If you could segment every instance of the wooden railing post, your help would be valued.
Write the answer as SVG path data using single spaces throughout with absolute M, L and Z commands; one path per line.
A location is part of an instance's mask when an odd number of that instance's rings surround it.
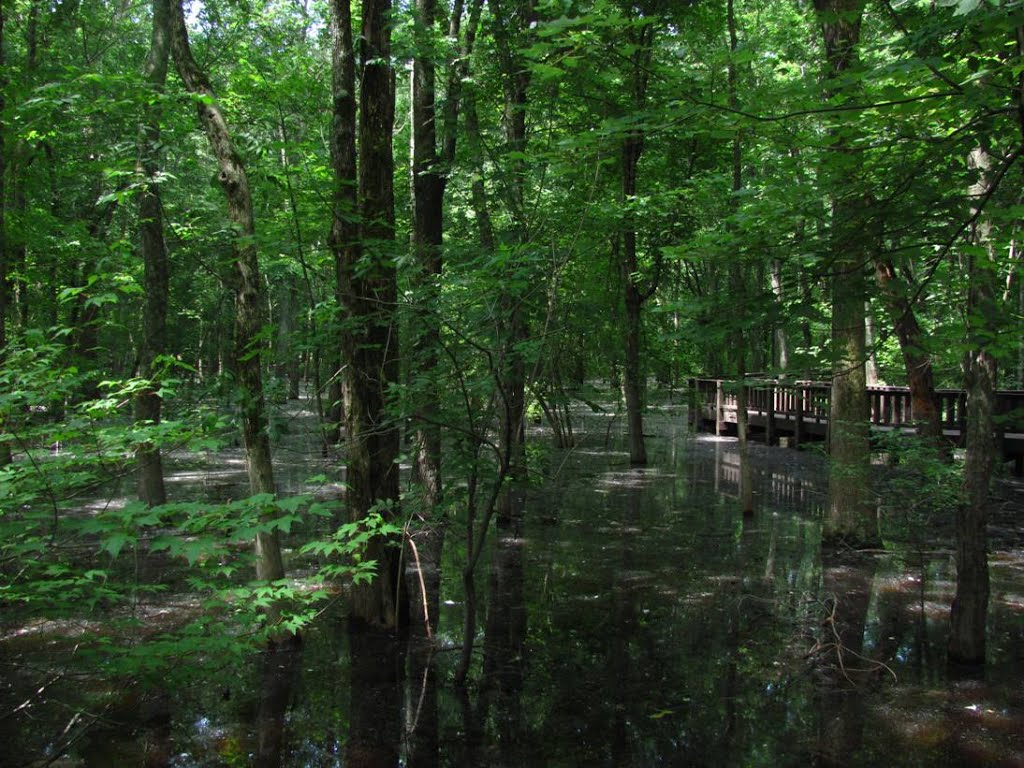
M 957 419 L 957 426 L 959 433 L 958 446 L 963 447 L 966 442 L 966 392 L 961 392 L 958 396 L 956 401 Z
M 703 395 L 699 388 L 699 384 L 695 378 L 689 378 L 687 381 L 689 392 L 689 399 L 688 422 L 690 427 L 693 432 L 699 432 L 699 422 L 700 418 L 699 413 L 703 405 Z
M 795 418 L 793 442 L 794 447 L 798 447 L 802 439 L 804 411 L 804 387 L 798 384 L 794 388 L 795 410 Z
M 765 416 L 766 420 L 766 444 L 770 446 L 776 444 L 776 439 L 775 435 L 776 427 L 776 422 L 775 417 L 777 404 L 776 401 L 776 390 L 773 383 L 769 383 L 766 392 L 766 412 Z

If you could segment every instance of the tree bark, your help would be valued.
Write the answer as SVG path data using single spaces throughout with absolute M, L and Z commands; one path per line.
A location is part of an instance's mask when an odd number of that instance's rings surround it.
M 750 464 L 748 411 L 748 388 L 745 380 L 748 338 L 744 330 L 746 323 L 742 322 L 736 329 L 736 346 L 738 383 L 737 400 L 737 430 L 740 471 L 740 503 L 744 516 L 754 515 L 752 468 Z M 738 82 L 738 72 L 733 58 L 738 50 L 738 40 L 733 0 L 727 0 L 727 21 L 730 49 L 730 57 L 727 73 L 730 103 L 733 109 L 739 109 Z M 732 190 L 734 197 L 734 205 L 738 205 L 737 195 L 743 188 L 742 167 L 742 137 L 738 131 L 734 136 L 732 144 Z M 736 299 L 740 306 L 746 306 L 746 285 L 741 264 L 735 257 L 730 265 L 730 276 Z
M 865 264 L 870 260 L 864 244 L 865 202 L 857 189 L 857 178 L 844 161 L 830 180 L 833 195 L 831 240 L 832 356 L 832 386 L 830 420 L 830 501 L 822 535 L 827 540 L 842 540 L 853 546 L 873 547 L 880 543 L 876 511 L 870 495 L 870 452 L 866 382 L 865 307 L 866 291 Z M 827 66 L 826 76 L 836 89 L 852 87 L 838 84 L 839 78 L 856 64 L 864 0 L 815 0 L 823 37 Z M 846 153 L 846 142 L 836 135 L 831 143 L 836 153 Z
M 349 271 L 359 258 L 359 224 L 356 137 L 357 104 L 355 55 L 353 42 L 350 0 L 332 0 L 330 18 L 332 42 L 332 129 L 330 145 L 333 175 L 332 216 L 329 243 L 334 257 L 336 300 L 340 312 L 345 308 L 345 296 L 351 289 L 347 283 Z M 349 411 L 345 367 L 349 362 L 342 350 L 330 387 L 331 412 L 330 420 L 334 426 L 328 437 L 331 442 L 339 442 L 341 433 L 341 425 Z M 339 336 L 339 350 L 345 349 L 344 339 Z
M 387 412 L 389 391 L 399 383 L 398 331 L 396 319 L 397 285 L 394 255 L 393 130 L 395 97 L 390 56 L 390 0 L 368 0 L 363 4 L 362 55 L 359 126 L 359 205 L 361 233 L 359 253 L 346 248 L 341 268 L 341 306 L 345 316 L 343 346 L 349 402 L 347 413 L 347 502 L 350 518 L 358 522 L 375 510 L 390 521 L 398 517 L 399 481 L 397 460 L 400 448 L 398 421 Z M 353 588 L 350 613 L 351 620 L 387 629 L 402 629 L 409 616 L 399 548 L 390 539 L 376 537 L 368 543 L 367 557 L 378 562 L 376 578 Z
M 300 355 L 296 349 L 295 336 L 297 329 L 298 289 L 295 283 L 295 277 L 291 274 L 284 274 L 279 282 L 277 309 L 278 313 L 274 372 L 279 390 L 278 396 L 284 401 L 298 398 L 300 393 L 301 367 Z
M 155 380 L 154 360 L 167 350 L 166 320 L 169 291 L 169 263 L 164 238 L 159 178 L 160 166 L 159 162 L 162 112 L 159 99 L 163 92 L 168 69 L 170 45 L 170 11 L 168 0 L 152 0 L 153 24 L 150 49 L 144 69 L 144 76 L 154 95 L 153 103 L 146 105 L 140 132 L 138 169 L 143 178 L 138 204 L 140 248 L 144 266 L 143 333 L 139 351 L 139 375 L 150 382 L 135 398 L 135 420 L 155 426 L 161 422 L 162 400 L 158 392 L 160 383 Z M 147 441 L 137 448 L 139 500 L 151 506 L 165 503 L 166 496 L 160 447 Z
M 985 256 L 968 255 L 968 282 L 967 330 L 970 349 L 965 367 L 966 411 L 966 456 L 964 470 L 964 500 L 957 511 L 957 585 L 950 616 L 951 627 L 947 653 L 951 662 L 973 665 L 984 665 L 986 649 L 986 620 L 990 588 L 987 558 L 987 512 L 991 477 L 996 458 L 993 419 L 998 370 L 995 356 L 988 346 L 991 339 L 997 338 L 999 326 L 996 298 L 996 270 L 978 260 L 992 261 L 994 257 L 989 223 L 980 217 L 971 234 L 973 243 L 986 251 Z M 979 178 L 969 191 L 976 217 L 980 202 L 990 191 L 991 158 L 985 148 L 977 147 L 970 154 L 968 165 L 979 173 Z
M 775 357 L 779 378 L 783 378 L 787 374 L 789 366 L 789 348 L 788 337 L 785 325 L 785 296 L 782 272 L 782 262 L 778 259 L 773 259 L 771 265 L 771 283 L 773 296 L 778 314 L 778 318 L 775 322 L 774 329 Z
M 197 96 L 197 112 L 219 167 L 218 179 L 226 198 L 229 216 L 236 233 L 232 243 L 234 266 L 235 312 L 234 316 L 233 369 L 240 400 L 243 439 L 250 489 L 253 494 L 275 493 L 261 366 L 261 359 L 264 345 L 259 336 L 263 322 L 262 284 L 260 279 L 250 187 L 244 165 L 233 144 L 228 126 L 209 80 L 193 59 L 180 0 L 171 2 L 171 49 L 180 76 L 188 91 Z M 285 577 L 277 530 L 257 533 L 255 545 L 257 579 L 263 581 L 276 581 Z M 269 612 L 272 621 L 277 619 L 276 609 Z
M 642 305 L 647 297 L 641 289 L 637 248 L 636 216 L 633 209 L 636 201 L 639 163 L 644 147 L 645 136 L 642 128 L 636 127 L 629 130 L 623 142 L 622 155 L 622 194 L 624 214 L 623 247 L 621 266 L 624 289 L 625 322 L 624 343 L 623 388 L 627 418 L 630 459 L 632 465 L 644 465 L 648 462 L 643 432 L 644 376 L 642 361 Z M 649 23 L 639 29 L 636 41 L 636 49 L 630 57 L 630 109 L 635 113 L 643 109 L 646 98 L 649 64 L 651 59 L 654 27 Z
M 443 211 L 444 177 L 441 172 L 437 152 L 435 93 L 435 68 L 429 43 L 429 34 L 435 23 L 436 0 L 415 0 L 417 49 L 413 64 L 412 91 L 412 196 L 413 212 L 412 245 L 416 261 L 417 315 L 412 357 L 418 373 L 429 381 L 425 391 L 417 392 L 416 427 L 416 474 L 420 483 L 425 514 L 429 516 L 440 502 L 442 490 L 439 383 L 435 379 L 437 374 L 440 337 L 439 323 L 434 314 L 442 268 Z
M 507 165 L 507 183 L 503 186 L 513 227 L 512 238 L 517 249 L 529 243 L 529 222 L 525 208 L 526 174 L 525 151 L 527 147 L 526 115 L 529 85 L 531 78 L 530 70 L 523 58 L 520 45 L 535 16 L 535 0 L 489 0 L 494 20 L 494 35 L 504 96 L 502 119 L 504 131 L 504 150 L 512 156 Z M 521 347 L 528 337 L 526 313 L 522 291 L 503 288 L 498 299 L 499 356 L 498 379 L 502 443 L 499 448 L 509 457 L 509 476 L 513 485 L 520 485 L 526 480 L 525 419 L 526 366 Z M 504 494 L 499 509 L 499 526 L 510 520 L 512 500 L 509 494 Z M 513 264 L 510 269 L 514 271 L 521 265 Z M 512 8 L 507 8 L 504 2 L 511 2 Z
M 623 255 L 621 265 L 625 307 L 623 383 L 628 430 L 630 461 L 634 465 L 644 465 L 648 462 L 643 431 L 643 379 L 641 358 L 642 310 L 642 295 L 637 284 L 639 268 L 637 257 L 635 224 L 633 215 L 627 214 L 627 222 L 623 235 Z M 637 188 L 637 167 L 642 150 L 643 136 L 630 136 L 625 140 L 623 148 L 623 173 L 622 184 L 624 204 L 627 208 L 635 202 Z
M 4 141 L 6 129 L 3 119 L 5 107 L 5 95 L 7 83 L 6 63 L 4 49 L 4 24 L 5 18 L 3 6 L 0 2 L 0 365 L 6 357 L 7 335 L 7 314 L 10 292 L 8 273 L 8 259 L 6 229 L 6 159 Z M 13 459 L 2 416 L 0 414 L 0 468 L 9 465 Z
M 868 302 L 865 306 L 865 332 L 867 356 L 865 363 L 866 371 L 866 386 L 873 387 L 879 386 L 881 379 L 877 360 L 876 345 L 877 340 L 875 330 L 875 322 Z
M 907 287 L 898 275 L 892 261 L 888 259 L 876 259 L 875 264 L 876 279 L 882 291 L 882 295 L 892 319 L 893 328 L 897 336 L 904 362 L 911 402 L 911 416 L 919 435 L 938 450 L 940 455 L 949 458 L 950 452 L 942 433 L 939 403 L 935 391 L 933 370 L 930 356 L 926 349 L 924 333 L 919 324 L 914 309 L 907 296 Z

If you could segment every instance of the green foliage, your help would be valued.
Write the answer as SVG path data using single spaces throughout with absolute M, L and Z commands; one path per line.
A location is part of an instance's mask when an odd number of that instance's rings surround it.
M 922 548 L 933 546 L 937 530 L 950 530 L 958 507 L 963 501 L 962 487 L 963 467 L 941 455 L 936 448 L 920 438 L 895 431 L 875 434 L 876 448 L 885 462 L 880 484 L 876 489 L 880 507 L 879 514 L 883 535 L 886 540 Z
M 299 631 L 316 617 L 336 589 L 327 585 L 343 578 L 361 582 L 373 577 L 375 563 L 361 556 L 370 537 L 396 533 L 378 514 L 358 526 L 345 526 L 317 540 L 316 531 L 337 515 L 336 505 L 315 500 L 309 493 L 278 498 L 266 493 L 224 502 L 178 501 L 152 507 L 124 499 L 123 479 L 134 471 L 136 449 L 145 444 L 169 449 L 216 450 L 224 443 L 226 415 L 197 403 L 180 420 L 167 419 L 155 425 L 131 422 L 131 401 L 152 382 L 136 378 L 102 380 L 97 398 L 81 399 L 79 370 L 66 362 L 65 332 L 57 331 L 49 337 L 33 332 L 7 348 L 7 363 L 0 371 L 0 417 L 14 461 L 0 468 L 0 602 L 6 629 L 40 621 L 75 622 L 89 628 L 79 639 L 75 661 L 84 672 L 145 677 L 173 669 L 190 657 L 240 658 L 272 634 Z M 266 584 L 253 582 L 252 540 L 260 533 L 302 538 L 296 556 L 312 564 L 304 578 Z M 171 357 L 158 360 L 160 396 L 173 403 L 179 382 L 167 374 L 183 367 Z M 143 617 L 165 613 L 161 606 L 183 591 L 192 597 L 188 606 L 169 611 L 173 618 L 153 623 Z M 280 615 L 276 626 L 266 626 L 266 609 L 272 604 Z

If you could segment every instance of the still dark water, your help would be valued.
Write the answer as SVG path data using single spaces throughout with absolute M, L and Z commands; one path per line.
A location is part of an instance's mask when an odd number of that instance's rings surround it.
M 63 765 L 278 766 L 419 766 L 1024 765 L 1024 575 L 1020 486 L 1006 485 L 995 509 L 990 664 L 980 679 L 954 679 L 944 669 L 945 626 L 954 575 L 951 540 L 941 530 L 921 531 L 883 553 L 857 558 L 821 553 L 819 520 L 826 491 L 823 460 L 817 455 L 752 446 L 758 514 L 744 519 L 737 502 L 738 462 L 734 440 L 686 434 L 684 412 L 667 407 L 651 418 L 650 469 L 630 469 L 626 452 L 605 445 L 606 425 L 593 416 L 578 449 L 549 453 L 540 463 L 550 477 L 527 493 L 521 521 L 496 534 L 478 569 L 479 610 L 472 668 L 465 688 L 453 685 L 462 639 L 461 556 L 455 544 L 447 548 L 437 642 L 401 650 L 375 638 L 350 638 L 341 619 L 328 617 L 306 636 L 302 651 L 255 659 L 247 669 L 192 685 L 139 694 L 138 704 L 99 723 L 77 744 Z M 461 537 L 460 520 L 452 521 L 449 543 Z

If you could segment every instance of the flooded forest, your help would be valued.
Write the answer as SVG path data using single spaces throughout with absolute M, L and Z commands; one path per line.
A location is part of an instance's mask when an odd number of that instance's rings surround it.
M 1008 766 L 1024 764 L 1024 203 L 1024 2 L 1016 0 L 341 0 L 0 0 L 0 766 L 288 766 Z

